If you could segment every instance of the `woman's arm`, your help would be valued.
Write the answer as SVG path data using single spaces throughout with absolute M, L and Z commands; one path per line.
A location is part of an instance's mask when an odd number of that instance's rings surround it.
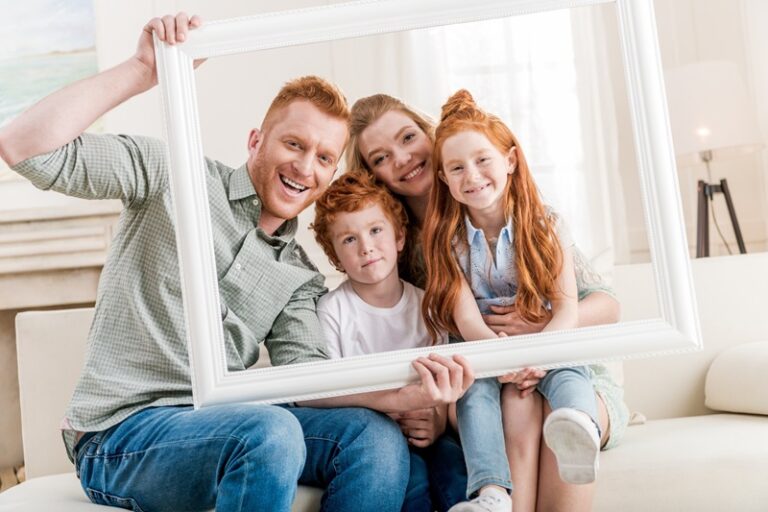
M 611 294 L 601 291 L 594 291 L 578 302 L 578 327 L 585 327 L 615 323 L 620 320 L 620 304 Z M 488 327 L 496 333 L 504 333 L 511 335 L 531 334 L 540 332 L 550 320 L 548 315 L 540 322 L 528 322 L 517 312 L 514 305 L 506 306 L 491 305 L 492 314 L 483 315 L 483 319 Z
M 563 250 L 563 258 L 562 267 L 556 283 L 560 291 L 557 297 L 551 301 L 552 313 L 552 317 L 541 332 L 575 328 L 578 327 L 578 298 L 573 258 L 573 248 L 569 247 Z
M 620 303 L 612 296 L 608 293 L 601 291 L 594 291 L 582 299 L 578 304 L 579 327 L 584 327 L 615 323 L 619 321 L 620 317 Z
M 578 306 L 578 327 L 584 327 L 614 323 L 620 320 L 620 303 L 613 295 L 601 276 L 594 270 L 585 256 L 575 245 L 573 251 L 573 258 L 578 292 L 580 299 Z M 540 332 L 549 321 L 549 315 L 539 322 L 531 323 L 522 318 L 513 305 L 509 306 L 491 306 L 492 313 L 483 317 L 487 325 L 496 333 L 504 332 L 510 335 L 530 334 Z

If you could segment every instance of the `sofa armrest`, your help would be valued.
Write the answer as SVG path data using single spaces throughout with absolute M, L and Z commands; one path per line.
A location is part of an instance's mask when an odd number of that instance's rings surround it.
M 29 478 L 72 471 L 73 467 L 69 461 L 64 448 L 59 427 L 84 363 L 87 339 L 94 310 L 89 308 L 52 311 L 26 312 L 16 315 L 16 335 L 23 446 L 26 471 Z

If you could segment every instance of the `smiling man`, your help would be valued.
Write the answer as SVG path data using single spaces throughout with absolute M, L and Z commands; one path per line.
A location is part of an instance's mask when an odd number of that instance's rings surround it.
M 38 187 L 91 199 L 121 198 L 125 208 L 102 275 L 85 365 L 62 425 L 64 441 L 87 496 L 96 503 L 143 510 L 289 510 L 299 482 L 326 488 L 322 507 L 327 510 L 400 510 L 408 477 L 408 449 L 396 424 L 377 412 L 400 412 L 456 401 L 473 380 L 466 361 L 431 356 L 413 362 L 421 381 L 396 390 L 312 402 L 313 407 L 288 407 L 233 404 L 194 410 L 165 147 L 161 141 L 139 136 L 86 134 L 82 132 L 104 113 L 157 84 L 152 33 L 171 44 L 182 41 L 201 20 L 181 14 L 151 20 L 143 30 L 136 54 L 120 65 L 51 94 L 0 130 L 0 157 Z M 206 158 L 208 191 L 228 368 L 241 371 L 257 362 L 260 340 L 264 340 L 274 365 L 327 359 L 328 355 L 315 310 L 317 300 L 325 291 L 323 278 L 294 239 L 298 214 L 326 189 L 336 170 L 347 136 L 347 103 L 339 89 L 318 77 L 304 77 L 285 84 L 271 105 L 260 128 L 250 131 L 247 163 L 236 170 Z
M 261 130 L 252 129 L 248 142 L 249 155 L 247 166 L 254 189 L 263 202 L 262 213 L 259 224 L 268 233 L 273 233 L 286 221 L 294 218 L 317 199 L 328 186 L 334 174 L 348 134 L 346 120 L 348 113 L 346 102 L 339 91 L 316 77 L 306 77 L 293 81 L 285 86 L 268 110 Z M 323 101 L 315 98 L 323 90 Z

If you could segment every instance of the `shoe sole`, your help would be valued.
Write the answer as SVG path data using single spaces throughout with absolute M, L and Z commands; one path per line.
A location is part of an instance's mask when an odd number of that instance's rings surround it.
M 597 469 L 597 458 L 599 451 L 590 433 L 576 422 L 564 419 L 549 422 L 546 426 L 544 433 L 545 442 L 554 454 L 558 464 L 558 470 L 560 477 L 564 482 L 572 484 L 587 484 L 595 481 Z

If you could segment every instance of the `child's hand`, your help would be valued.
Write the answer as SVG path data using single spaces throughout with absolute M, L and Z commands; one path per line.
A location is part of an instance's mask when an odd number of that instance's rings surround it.
M 502 383 L 510 383 L 518 385 L 539 375 L 538 380 L 546 374 L 546 371 L 528 367 L 520 370 L 502 375 L 498 377 L 498 381 Z
M 504 337 L 525 334 L 538 333 L 544 328 L 551 319 L 551 315 L 547 314 L 541 322 L 535 323 L 531 323 L 522 318 L 516 310 L 514 305 L 508 306 L 495 306 L 491 305 L 492 314 L 483 315 L 483 320 L 489 328 L 500 336 L 504 332 Z
M 435 407 L 431 407 L 400 413 L 393 417 L 400 427 L 409 444 L 421 448 L 431 445 L 445 430 L 445 422 L 444 417 L 441 422 Z
M 522 392 L 520 396 L 525 397 L 531 394 L 544 376 L 548 373 L 544 370 L 532 368 L 525 368 L 516 372 L 512 372 L 498 377 L 498 381 L 505 384 L 509 383 L 514 385 Z

